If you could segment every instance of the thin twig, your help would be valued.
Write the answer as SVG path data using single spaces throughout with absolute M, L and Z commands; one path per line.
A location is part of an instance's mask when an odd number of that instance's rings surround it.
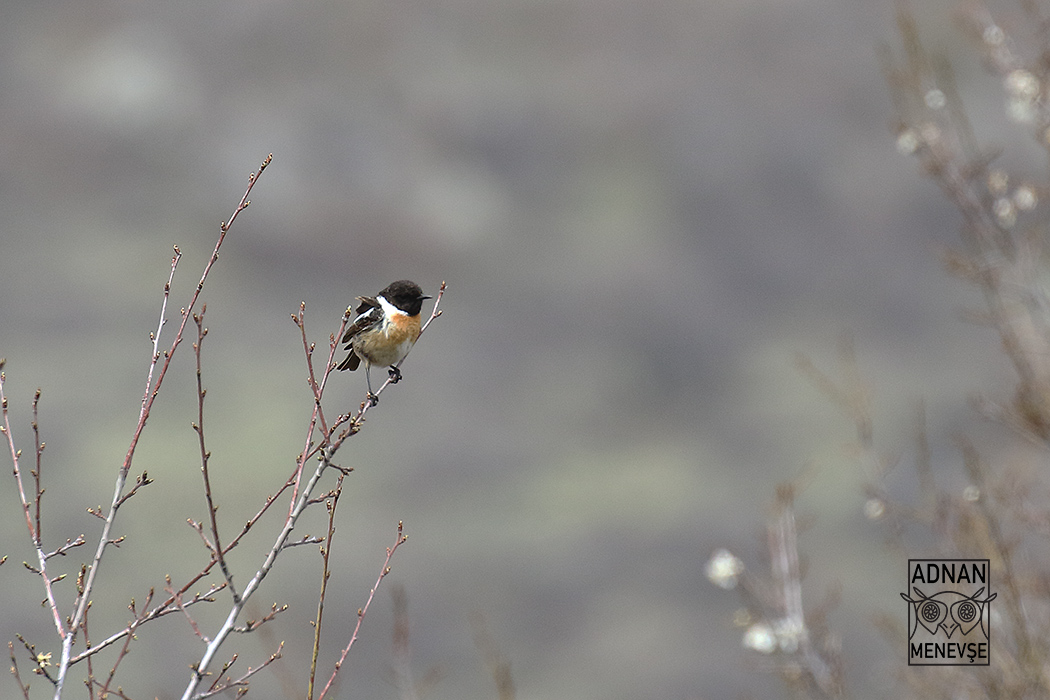
M 143 616 L 140 622 L 129 626 L 113 634 L 99 643 L 94 643 L 87 649 L 71 659 L 71 665 L 90 659 L 99 652 L 120 641 L 134 632 L 135 628 L 153 620 L 184 609 L 196 604 L 204 602 L 215 602 L 214 595 L 225 588 L 226 583 L 215 585 L 214 583 L 206 592 L 194 594 L 191 600 L 183 600 L 178 605 L 172 597 L 168 599 Z M 189 586 L 176 592 L 180 595 L 184 595 Z
M 314 624 L 314 639 L 309 678 L 307 700 L 313 700 L 316 669 L 319 653 L 325 597 L 330 572 L 329 565 L 331 549 L 335 531 L 334 520 L 337 506 L 341 491 L 344 475 L 340 475 L 337 480 L 337 485 L 326 505 L 329 517 L 327 534 L 323 545 L 320 549 L 323 563 L 322 570 L 322 577 L 316 617 Z
M 4 360 L 0 358 L 0 411 L 2 411 L 3 423 L 0 430 L 6 437 L 13 462 L 13 470 L 28 531 L 36 553 L 38 566 L 32 569 L 40 575 L 45 589 L 47 605 L 52 617 L 57 632 L 62 639 L 73 634 L 67 630 L 60 613 L 52 585 L 53 580 L 47 573 L 47 555 L 43 549 L 38 527 L 39 521 L 34 519 L 31 513 L 31 504 L 27 498 L 20 461 L 22 452 L 15 445 L 8 412 L 8 401 L 4 391 L 5 374 L 3 370 Z M 34 417 L 40 394 L 39 390 L 34 396 Z M 40 494 L 40 487 L 38 482 L 34 499 L 39 502 Z M 38 460 L 41 448 L 37 449 Z
M 209 464 L 210 452 L 206 449 L 204 430 L 204 402 L 207 391 L 203 388 L 201 353 L 203 341 L 209 330 L 204 325 L 206 303 L 199 314 L 194 314 L 194 320 L 198 330 L 197 341 L 193 344 L 196 364 L 196 373 L 198 404 L 198 422 L 192 425 L 198 436 L 202 473 L 205 489 L 205 493 L 212 534 L 212 555 L 217 558 L 228 588 L 236 603 L 239 597 L 222 550 L 217 519 L 218 506 L 214 502 L 210 479 Z
M 194 665 L 190 681 L 183 694 L 183 700 L 200 697 L 197 688 L 206 675 L 209 667 L 223 642 L 235 629 L 236 621 L 246 603 L 258 588 L 274 566 L 277 557 L 284 547 L 300 516 L 307 506 L 310 495 L 324 472 L 325 465 L 322 461 L 312 474 L 295 506 L 291 515 L 287 517 L 285 523 L 257 573 L 245 586 L 238 601 L 233 604 L 225 621 L 215 635 L 198 663 Z
M 278 650 L 259 666 L 255 668 L 249 668 L 246 673 L 236 680 L 227 679 L 225 683 L 219 683 L 219 678 L 209 689 L 198 696 L 200 698 L 208 698 L 233 688 L 238 688 L 238 697 L 247 691 L 248 684 L 248 680 L 257 673 L 265 668 L 275 661 L 281 658 L 284 642 L 282 641 L 278 646 Z M 237 657 L 235 655 L 229 664 L 225 667 L 223 672 L 230 667 Z M 218 677 L 221 679 L 221 672 Z
M 86 542 L 83 534 L 80 534 L 75 540 L 71 539 L 67 539 L 66 543 L 50 553 L 45 554 L 45 559 L 50 559 L 56 556 L 65 556 L 66 552 L 72 549 L 81 546 Z
M 277 492 L 267 498 L 265 504 L 246 523 L 239 534 L 224 547 L 223 554 L 229 553 L 264 515 L 284 491 L 292 486 L 295 477 L 294 473 Z M 126 628 L 75 656 L 70 663 L 74 664 L 98 652 L 123 638 L 130 631 Z M 208 564 L 199 572 L 189 579 L 177 592 L 182 596 L 194 585 L 207 576 L 218 561 L 217 558 L 212 557 Z M 156 607 L 149 615 L 147 621 L 167 615 L 178 610 L 175 606 L 175 600 L 172 596 Z M 195 594 L 194 601 L 183 602 L 184 607 L 199 602 L 214 602 L 213 594 L 223 590 L 226 586 L 225 582 L 219 585 L 212 585 L 206 593 Z
M 20 677 L 15 656 L 13 642 L 9 641 L 8 645 L 11 664 L 10 670 L 25 700 L 30 700 L 29 689 L 29 683 L 23 684 Z
M 172 278 L 181 254 L 176 246 L 173 258 L 171 274 L 165 286 L 161 318 L 157 332 L 153 338 L 154 346 L 139 418 L 127 452 L 118 473 L 112 501 L 99 537 L 95 554 L 89 566 L 82 593 L 79 597 L 74 613 L 69 619 L 68 632 L 61 624 L 61 618 L 56 607 L 53 611 L 59 624 L 59 633 L 62 638 L 62 650 L 58 670 L 55 696 L 56 700 L 61 696 L 62 689 L 72 657 L 72 649 L 77 630 L 90 601 L 99 567 L 106 548 L 115 541 L 110 535 L 118 510 L 125 500 L 122 496 L 127 476 L 130 470 L 136 448 L 175 351 L 181 342 L 186 324 L 203 288 L 208 275 L 218 256 L 219 250 L 234 220 L 249 204 L 249 195 L 262 172 L 272 160 L 272 153 L 263 162 L 257 171 L 249 176 L 249 185 L 229 221 L 221 224 L 219 237 L 187 307 L 182 310 L 182 319 L 178 330 L 169 350 L 164 353 L 164 362 L 154 384 L 153 371 L 160 358 L 159 351 L 160 332 L 165 322 L 164 316 Z
M 300 330 L 309 373 L 308 381 L 314 400 L 314 406 L 308 428 L 304 448 L 298 460 L 298 468 L 289 506 L 289 515 L 298 497 L 303 468 L 313 452 L 313 438 L 318 422 L 321 423 L 323 434 L 327 436 L 330 432 L 325 422 L 321 400 L 328 377 L 334 369 L 333 359 L 337 348 L 337 338 L 341 338 L 350 319 L 351 311 L 350 307 L 344 312 L 338 331 L 330 337 L 330 345 L 329 356 L 320 383 L 316 378 L 312 360 L 314 345 L 308 341 L 305 328 L 305 302 L 301 302 L 299 313 L 291 316 Z
M 42 454 L 46 444 L 40 440 L 40 435 L 38 417 L 38 406 L 42 391 L 39 387 L 35 392 L 32 404 L 32 428 L 34 437 L 36 460 L 36 469 L 32 471 L 36 496 L 35 500 L 36 545 L 41 547 L 42 541 L 41 510 L 41 503 L 44 490 L 41 485 L 42 465 Z
M 275 603 L 273 603 L 269 612 L 261 618 L 257 620 L 248 620 L 244 626 L 235 627 L 232 631 L 241 634 L 245 634 L 253 632 L 266 623 L 272 621 L 279 614 L 288 610 L 288 604 L 279 606 Z
M 134 630 L 142 623 L 144 616 L 137 613 L 135 602 L 133 599 L 129 607 L 135 619 L 129 626 L 129 634 L 125 637 L 124 642 L 112 666 L 104 683 L 100 684 L 98 697 L 104 698 L 111 692 L 110 687 L 115 677 L 118 667 L 127 655 L 130 648 L 131 641 L 135 639 Z M 148 593 L 143 607 L 148 608 L 155 591 L 151 588 Z M 120 694 L 119 687 L 116 693 Z
M 403 523 L 399 522 L 397 530 L 397 538 L 393 547 L 388 547 L 385 561 L 375 584 L 371 590 L 364 606 L 357 612 L 357 622 L 348 644 L 343 650 L 326 685 L 317 700 L 323 700 L 332 686 L 350 651 L 357 639 L 364 618 L 382 581 L 390 572 L 390 562 L 396 550 L 407 541 L 407 536 L 403 534 Z

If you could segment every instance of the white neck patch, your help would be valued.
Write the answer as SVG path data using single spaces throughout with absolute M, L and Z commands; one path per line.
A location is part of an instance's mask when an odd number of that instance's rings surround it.
M 385 318 L 391 318 L 395 316 L 406 316 L 406 313 L 388 301 L 383 295 L 377 296 L 377 300 L 383 310 Z

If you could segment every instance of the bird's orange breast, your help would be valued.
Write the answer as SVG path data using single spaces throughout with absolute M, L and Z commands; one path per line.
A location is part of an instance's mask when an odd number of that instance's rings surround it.
M 352 339 L 352 347 L 356 353 L 372 365 L 393 365 L 399 362 L 407 355 L 420 333 L 421 324 L 420 317 L 400 314 L 386 317 L 383 324 L 378 328 L 361 333 Z

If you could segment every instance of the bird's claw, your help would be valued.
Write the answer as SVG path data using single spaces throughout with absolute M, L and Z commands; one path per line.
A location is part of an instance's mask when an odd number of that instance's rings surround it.
M 389 375 L 391 383 L 398 383 L 402 378 L 401 371 L 396 367 L 393 366 L 389 368 Z

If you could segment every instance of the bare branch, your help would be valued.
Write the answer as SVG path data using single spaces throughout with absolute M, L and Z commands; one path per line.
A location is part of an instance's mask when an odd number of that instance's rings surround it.
M 45 555 L 45 559 L 49 559 L 55 556 L 65 556 L 66 552 L 71 549 L 82 545 L 86 542 L 82 533 L 74 540 L 67 539 L 66 543 L 55 550 Z
M 219 565 L 235 603 L 240 599 L 227 564 L 221 544 L 217 519 L 218 506 L 214 502 L 211 485 L 209 469 L 210 452 L 206 449 L 204 430 L 204 404 L 206 393 L 202 383 L 201 347 L 208 330 L 204 325 L 205 303 L 200 313 L 193 316 L 198 331 L 197 340 L 193 345 L 195 354 L 198 403 L 198 422 L 193 426 L 198 436 L 201 462 L 201 468 L 205 489 L 205 493 L 212 534 L 211 545 L 213 556 L 217 558 Z
M 314 345 L 308 341 L 305 326 L 305 302 L 301 302 L 298 315 L 293 314 L 292 318 L 300 330 L 308 367 L 308 381 L 314 400 L 314 407 L 308 427 L 305 445 L 298 461 L 298 469 L 289 507 L 289 516 L 298 497 L 303 468 L 308 460 L 317 451 L 313 446 L 313 438 L 318 422 L 320 422 L 323 434 L 327 437 L 330 433 L 325 421 L 321 399 L 329 376 L 334 368 L 333 360 L 338 346 L 336 339 L 341 338 L 351 317 L 351 308 L 347 308 L 343 315 L 338 331 L 330 337 L 330 346 L 328 359 L 321 380 L 317 380 L 312 361 Z
M 20 634 L 15 634 L 16 637 L 26 650 L 30 659 L 34 666 L 33 673 L 43 677 L 53 685 L 56 685 L 56 681 L 51 675 L 48 669 L 52 666 L 51 661 L 52 654 L 50 652 L 44 653 L 37 652 L 35 645 L 31 644 Z M 12 660 L 14 660 L 13 651 L 12 653 Z
M 234 627 L 232 631 L 241 634 L 246 634 L 254 632 L 264 624 L 273 620 L 279 614 L 288 610 L 288 605 L 283 605 L 279 606 L 275 603 L 273 603 L 269 612 L 261 618 L 257 620 L 248 620 L 244 626 Z
M 397 538 L 394 545 L 388 548 L 385 561 L 375 584 L 371 590 L 364 606 L 358 610 L 357 621 L 349 642 L 342 652 L 329 679 L 317 700 L 323 700 L 328 692 L 332 687 L 346 658 L 357 639 L 364 618 L 382 581 L 390 572 L 390 563 L 393 555 L 399 547 L 407 541 L 407 536 L 403 534 L 403 523 L 399 522 L 397 532 Z
M 13 462 L 13 471 L 27 527 L 37 557 L 38 567 L 31 567 L 26 563 L 27 568 L 40 576 L 46 592 L 46 603 L 59 636 L 64 638 L 68 633 L 59 610 L 52 585 L 52 580 L 47 573 L 47 555 L 43 550 L 39 529 L 39 510 L 36 519 L 31 514 L 31 505 L 26 495 L 20 459 L 22 453 L 15 445 L 9 419 L 7 398 L 4 392 L 4 384 L 6 377 L 3 371 L 4 360 L 0 358 L 0 410 L 3 420 L 0 430 L 6 437 Z M 39 482 L 40 469 L 39 464 L 40 454 L 43 449 L 37 430 L 37 410 L 40 394 L 39 389 L 35 394 L 33 404 L 35 441 L 37 442 L 37 468 L 34 474 L 36 484 L 34 500 L 39 503 L 42 492 Z
M 113 682 L 118 668 L 129 652 L 131 642 L 135 639 L 134 631 L 141 625 L 147 615 L 146 613 L 138 614 L 134 600 L 128 606 L 135 618 L 128 627 L 129 633 L 124 637 L 124 642 L 108 673 L 106 680 L 98 685 L 99 689 L 98 696 L 104 699 L 110 693 L 115 693 L 120 697 L 124 697 L 120 689 L 113 691 L 109 688 Z M 143 608 L 148 608 L 155 591 L 151 588 L 148 593 Z M 83 628 L 87 637 L 86 615 Z
M 317 661 L 320 649 L 320 641 L 326 590 L 330 574 L 329 563 L 332 543 L 335 532 L 334 520 L 339 498 L 341 494 L 342 484 L 344 476 L 340 475 L 337 480 L 337 486 L 331 494 L 331 498 L 326 504 L 329 518 L 327 533 L 324 544 L 320 549 L 323 564 L 320 590 L 316 618 L 314 622 L 314 638 L 308 686 L 307 700 L 313 700 Z
M 17 662 L 14 651 L 14 647 L 12 642 L 8 642 L 9 652 L 11 662 L 11 666 L 10 670 L 19 688 L 23 695 L 24 700 L 30 700 L 28 683 L 23 683 L 20 677 L 18 669 Z
M 0 359 L 0 397 L 3 433 L 10 451 L 26 525 L 38 557 L 24 566 L 43 580 L 47 596 L 44 605 L 50 610 L 62 646 L 52 667 L 50 654 L 39 655 L 19 636 L 36 665 L 33 671 L 52 682 L 56 699 L 61 696 L 71 666 L 86 660 L 89 695 L 126 697 L 120 688 L 114 689 L 116 674 L 141 626 L 160 617 L 181 611 L 206 647 L 194 670 L 182 698 L 204 698 L 229 690 L 245 693 L 250 677 L 280 657 L 283 646 L 258 668 L 251 669 L 234 681 L 227 674 L 238 658 L 234 654 L 214 678 L 209 669 L 229 634 L 253 632 L 288 608 L 274 603 L 264 617 L 237 624 L 248 600 L 260 587 L 282 550 L 305 544 L 321 544 L 323 567 L 309 693 L 313 698 L 332 545 L 335 532 L 335 515 L 344 477 L 353 470 L 332 463 L 336 454 L 347 439 L 358 432 L 372 403 L 365 401 L 358 411 L 326 415 L 322 402 L 341 339 L 350 320 L 351 310 L 343 314 L 337 334 L 330 335 L 328 356 L 323 368 L 312 363 L 314 348 L 305 330 L 305 303 L 293 317 L 301 332 L 308 372 L 308 382 L 314 402 L 305 440 L 291 475 L 227 543 L 221 535 L 218 520 L 218 497 L 210 478 L 210 456 L 205 440 L 202 346 L 208 330 L 204 324 L 206 305 L 200 304 L 201 294 L 229 230 L 240 213 L 250 204 L 249 196 L 259 176 L 272 160 L 270 155 L 249 178 L 249 184 L 229 220 L 221 223 L 217 241 L 169 342 L 162 344 L 172 287 L 182 253 L 175 245 L 168 278 L 164 284 L 159 321 L 150 336 L 152 347 L 140 412 L 115 480 L 113 494 L 107 506 L 88 507 L 87 512 L 103 521 L 91 558 L 78 572 L 71 608 L 63 613 L 55 598 L 54 585 L 67 576 L 49 574 L 47 562 L 87 543 L 83 533 L 46 553 L 42 543 L 42 455 L 45 448 L 38 422 L 40 391 L 36 392 L 32 405 L 35 469 L 27 467 L 12 435 L 4 386 L 3 363 Z M 208 516 L 200 522 L 189 521 L 210 551 L 207 564 L 179 589 L 167 577 L 163 602 L 155 603 L 152 590 L 142 603 L 131 602 L 132 622 L 99 642 L 89 637 L 88 619 L 100 567 L 107 547 L 120 545 L 125 538 L 114 534 L 115 517 L 125 503 L 152 482 L 145 471 L 129 484 L 136 450 L 177 348 L 182 344 L 190 317 L 197 326 L 197 339 L 193 344 L 196 363 L 198 408 L 194 429 L 197 435 Z M 291 490 L 288 514 L 256 574 L 238 591 L 226 556 L 287 490 Z M 214 602 L 217 592 L 229 588 L 233 600 L 224 623 L 209 637 L 188 610 L 195 603 Z M 378 587 L 389 572 L 393 554 L 407 539 L 399 522 L 397 540 L 387 551 L 383 567 L 358 616 L 357 625 L 320 697 L 325 697 L 354 643 Z M 330 517 L 326 537 L 292 535 L 305 509 L 325 501 Z M 192 587 L 213 573 L 217 564 L 224 583 L 211 585 L 204 593 L 189 594 Z M 443 281 L 429 318 L 421 327 L 420 336 L 442 312 L 438 308 L 447 285 Z M 108 647 L 116 661 L 104 672 L 98 668 L 96 654 Z M 338 473 L 335 487 L 325 491 L 320 482 L 329 467 Z M 11 644 L 12 672 L 27 699 L 29 684 L 21 683 Z M 381 393 L 393 380 L 387 379 L 375 394 Z M 83 650 L 74 654 L 78 641 Z
M 145 473 L 127 495 L 123 493 L 136 448 L 175 351 L 181 342 L 186 324 L 203 288 L 208 275 L 218 256 L 219 250 L 232 223 L 249 202 L 248 197 L 259 176 L 272 160 L 272 153 L 263 162 L 257 171 L 249 177 L 249 185 L 229 221 L 221 225 L 218 240 L 187 306 L 183 309 L 181 322 L 169 350 L 163 353 L 164 361 L 154 383 L 153 372 L 160 360 L 159 345 L 160 333 L 165 322 L 166 306 L 174 273 L 181 255 L 175 246 L 170 275 L 165 285 L 160 320 L 157 331 L 153 336 L 154 348 L 147 376 L 147 383 L 138 420 L 129 447 L 117 476 L 112 500 L 100 535 L 95 553 L 89 567 L 73 613 L 69 619 L 68 630 L 63 624 L 54 601 L 46 575 L 44 579 L 59 634 L 62 640 L 62 650 L 56 678 L 56 697 L 60 696 L 69 666 L 73 657 L 72 649 L 78 629 L 87 610 L 103 555 L 108 546 L 119 543 L 121 538 L 113 539 L 110 535 L 119 507 L 142 486 L 148 483 Z
M 196 604 L 206 602 L 215 602 L 214 595 L 225 588 L 226 583 L 212 585 L 207 591 L 195 593 L 190 600 L 181 599 L 181 604 L 177 605 L 174 598 L 170 598 L 157 606 L 142 617 L 141 621 L 134 626 L 130 625 L 98 643 L 92 643 L 91 647 L 72 658 L 69 665 L 73 665 L 85 660 L 89 661 L 92 656 L 121 640 L 134 632 L 135 627 L 139 627 L 148 622 L 175 612 L 179 612 Z M 179 595 L 185 595 L 188 586 L 178 590 Z
M 248 688 L 248 680 L 257 673 L 268 666 L 275 661 L 281 658 L 284 641 L 279 644 L 277 651 L 273 654 L 262 664 L 255 668 L 249 668 L 247 672 L 239 678 L 235 680 L 227 679 L 226 682 L 220 683 L 222 672 L 219 675 L 215 683 L 205 692 L 197 696 L 200 698 L 205 698 L 214 696 L 227 690 L 236 688 L 239 696 L 247 692 Z M 236 661 L 237 657 L 235 655 L 231 661 L 224 668 L 224 672 Z

